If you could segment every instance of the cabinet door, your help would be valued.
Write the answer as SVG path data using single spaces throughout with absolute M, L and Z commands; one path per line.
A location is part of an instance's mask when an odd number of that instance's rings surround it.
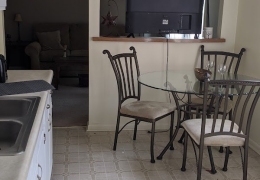
M 37 161 L 38 159 L 37 166 L 37 179 L 40 180 L 47 180 L 47 174 L 45 173 L 47 173 L 46 169 L 47 171 L 46 164 L 46 135 L 45 131 L 42 131 L 41 133 L 41 137 L 39 149 L 37 156 Z
M 29 172 L 27 178 L 27 180 L 33 180 L 37 179 L 37 174 L 38 160 L 37 158 L 40 144 L 41 140 L 41 132 L 37 139 L 37 143 L 36 143 L 32 159 L 30 166 Z
M 53 160 L 53 156 L 52 125 L 52 105 L 51 94 L 49 94 L 46 103 L 45 108 L 43 114 L 41 125 L 34 152 L 29 171 L 27 178 L 27 180 L 50 180 L 51 178 L 51 173 Z
M 41 149 L 44 148 L 44 128 L 45 124 L 43 120 L 41 124 L 41 125 L 37 139 L 31 163 L 29 171 L 27 178 L 27 180 L 39 180 L 40 176 L 41 178 L 41 173 L 42 173 L 40 167 L 38 166 L 39 162 L 39 157 L 41 153 L 43 157 L 44 155 Z M 43 163 L 41 161 L 42 161 L 40 158 L 40 165 L 42 169 L 43 164 L 42 166 Z M 45 118 L 45 115 L 43 115 L 43 118 Z
M 47 179 L 50 179 L 52 170 L 53 156 L 53 143 L 52 138 L 53 140 L 52 133 L 52 105 L 51 94 L 49 94 L 49 95 L 46 106 L 46 132 L 46 161 L 47 175 Z

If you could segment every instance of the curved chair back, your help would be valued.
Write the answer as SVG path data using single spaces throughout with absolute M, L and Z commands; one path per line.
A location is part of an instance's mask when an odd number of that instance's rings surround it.
M 140 83 L 138 83 L 137 78 L 139 77 L 140 73 L 138 62 L 138 60 L 136 54 L 135 48 L 131 46 L 130 49 L 134 52 L 130 53 L 125 53 L 117 54 L 113 56 L 111 54 L 108 50 L 104 50 L 102 54 L 107 54 L 113 68 L 116 78 L 118 87 L 119 101 L 120 106 L 125 100 L 130 99 L 135 99 L 140 100 Z
M 213 136 L 222 135 L 228 135 L 240 137 L 245 139 L 245 144 L 247 144 L 249 140 L 250 127 L 255 107 L 260 95 L 259 86 L 260 88 L 260 81 L 243 81 L 221 80 L 214 80 L 210 81 L 205 81 L 205 90 L 203 108 L 201 135 L 202 142 L 204 138 Z M 226 120 L 227 111 L 228 103 L 228 98 L 233 91 L 233 88 L 237 88 L 235 89 L 238 90 L 237 96 L 234 100 L 232 115 L 231 120 Z M 208 111 L 209 112 L 213 113 L 213 120 L 211 130 L 210 132 L 205 132 L 205 124 Z M 209 93 L 209 86 L 210 89 L 214 88 L 212 98 L 210 104 L 211 105 L 207 105 L 207 96 Z M 224 109 L 223 116 L 220 118 L 218 117 L 219 113 L 219 108 L 221 103 L 223 103 Z
M 213 61 L 214 61 L 214 75 L 216 74 L 218 65 L 221 63 L 226 65 L 227 69 L 227 72 L 230 73 L 237 74 L 237 73 L 241 59 L 243 54 L 246 50 L 245 48 L 242 48 L 238 54 L 229 52 L 217 51 L 205 51 L 204 49 L 204 45 L 201 45 L 201 68 L 204 69 L 208 62 Z

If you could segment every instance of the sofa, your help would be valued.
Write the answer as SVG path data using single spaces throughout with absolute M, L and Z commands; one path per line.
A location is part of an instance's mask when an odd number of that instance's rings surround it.
M 55 70 L 55 65 L 54 58 L 64 56 L 64 52 L 66 52 L 66 56 L 85 56 L 87 62 L 88 60 L 88 24 L 80 23 L 82 24 L 56 23 L 39 23 L 33 25 L 33 42 L 28 45 L 25 49 L 25 53 L 30 57 L 31 63 L 31 69 L 51 69 Z M 65 66 L 61 67 L 60 76 L 76 76 L 79 74 L 83 74 L 88 72 L 88 66 L 74 66 L 69 67 Z

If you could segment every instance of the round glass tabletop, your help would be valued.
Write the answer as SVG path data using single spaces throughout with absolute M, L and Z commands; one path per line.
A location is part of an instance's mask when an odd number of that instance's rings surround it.
M 151 72 L 143 74 L 138 77 L 138 81 L 142 84 L 149 87 L 166 91 L 176 92 L 180 93 L 195 94 L 201 95 L 204 93 L 203 90 L 204 89 L 203 85 L 204 83 L 199 81 L 195 76 L 195 74 L 193 70 L 171 70 L 167 71 L 163 71 Z M 210 79 L 221 80 L 219 79 L 232 80 L 250 80 L 248 81 L 256 80 L 260 80 L 255 78 L 243 75 L 225 74 L 222 76 L 218 73 L 213 73 Z M 229 94 L 232 95 L 238 95 L 240 91 L 240 87 L 238 86 L 236 87 L 232 87 Z M 244 92 L 245 94 L 250 91 L 245 90 Z M 214 88 L 212 87 L 208 87 L 212 89 Z

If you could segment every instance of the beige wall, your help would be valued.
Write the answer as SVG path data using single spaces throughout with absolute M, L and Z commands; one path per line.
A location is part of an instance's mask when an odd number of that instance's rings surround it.
M 89 105 L 89 130 L 114 130 L 116 121 L 117 109 L 117 89 L 116 82 L 113 71 L 107 56 L 102 54 L 103 49 L 108 49 L 113 54 L 124 52 L 129 52 L 129 47 L 134 46 L 137 50 L 141 73 L 161 70 L 165 69 L 166 63 L 166 43 L 146 43 L 138 42 L 134 43 L 130 42 L 95 42 L 90 39 L 94 36 L 99 36 L 99 14 L 100 0 L 89 0 L 89 8 L 90 40 L 90 46 L 89 50 L 90 54 L 89 61 L 90 59 Z M 231 0 L 227 1 L 224 1 L 223 18 L 221 37 L 227 38 L 225 43 L 205 43 L 206 49 L 219 49 L 232 51 L 234 50 L 237 16 L 238 0 Z M 196 66 L 198 66 L 197 62 L 198 51 L 201 44 L 197 43 L 169 43 L 169 69 L 192 69 Z M 142 100 L 147 100 L 168 101 L 168 97 L 167 93 L 142 86 Z M 162 128 L 168 127 L 168 122 L 166 120 L 156 126 Z M 140 128 L 149 129 L 150 125 L 145 124 Z
M 254 0 L 248 1 L 240 0 L 239 6 L 237 26 L 237 30 L 235 48 L 238 52 L 242 47 L 246 47 L 246 52 L 243 58 L 246 61 L 242 61 L 240 66 L 241 68 L 241 72 L 247 75 L 255 77 L 260 79 L 260 70 L 259 72 L 260 64 L 260 53 L 259 49 L 260 45 L 260 39 L 259 35 L 260 29 L 260 23 L 259 21 L 260 13 L 259 9 L 260 5 L 260 0 Z M 260 103 L 258 103 L 253 118 L 251 133 L 250 138 L 250 146 L 256 151 L 260 154 L 260 123 L 259 119 L 260 115 Z

